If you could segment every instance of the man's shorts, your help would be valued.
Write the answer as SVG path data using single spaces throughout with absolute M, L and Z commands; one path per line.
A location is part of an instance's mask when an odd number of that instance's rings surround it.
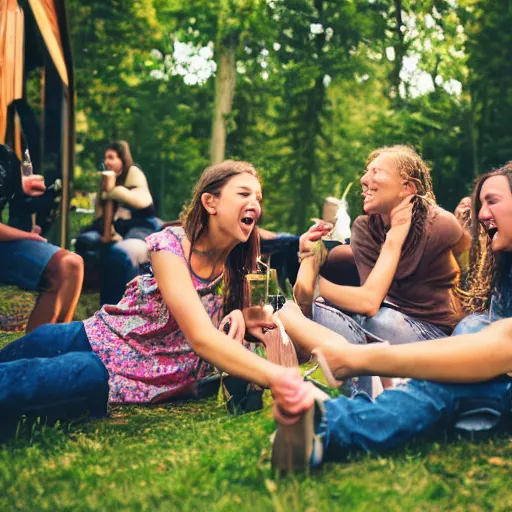
M 53 256 L 60 248 L 49 243 L 35 240 L 17 240 L 6 242 L 0 242 L 0 284 L 6 284 L 15 285 L 27 290 L 39 290 L 41 285 L 40 281 L 44 270 Z

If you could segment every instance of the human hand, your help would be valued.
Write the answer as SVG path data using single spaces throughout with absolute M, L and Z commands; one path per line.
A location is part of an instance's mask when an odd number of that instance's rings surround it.
M 32 175 L 28 176 L 22 176 L 22 186 L 23 192 L 27 195 L 31 197 L 38 197 L 43 195 L 46 189 L 44 182 L 44 177 L 41 175 Z
M 409 232 L 412 220 L 412 212 L 414 204 L 414 195 L 408 195 L 391 211 L 390 220 L 391 227 L 387 234 L 386 239 L 389 240 L 393 239 L 403 244 Z
M 305 382 L 298 368 L 289 368 L 287 369 L 281 369 L 269 379 L 270 388 L 275 401 L 274 404 L 274 417 L 279 423 L 286 424 L 294 424 L 300 419 L 300 415 L 307 411 L 313 406 L 315 393 L 313 384 L 309 382 Z
M 102 235 L 100 239 L 101 243 L 106 244 L 118 242 L 124 239 L 123 238 L 120 234 L 118 234 L 112 227 L 112 232 L 110 236 L 108 236 Z
M 302 235 L 299 240 L 299 253 L 304 257 L 310 254 L 316 242 L 326 235 L 333 229 L 333 224 L 320 220 L 310 227 L 308 231 Z
M 240 343 L 244 340 L 245 330 L 246 326 L 245 325 L 244 316 L 241 310 L 236 310 L 232 311 L 222 319 L 219 326 L 219 330 L 226 333 L 230 337 L 240 342 Z
M 243 309 L 246 331 L 260 341 L 264 342 L 264 329 L 272 329 L 277 326 L 273 320 L 273 309 L 271 305 L 268 304 L 264 306 L 253 306 Z
M 41 236 L 39 233 L 35 232 L 28 232 L 27 232 L 25 237 L 24 235 L 24 239 L 38 241 L 43 242 L 47 242 L 47 239 Z
M 107 194 L 112 191 L 116 184 L 116 174 L 114 171 L 108 170 L 103 170 L 105 171 L 101 171 L 102 178 L 101 183 L 101 187 L 102 192 L 106 192 Z

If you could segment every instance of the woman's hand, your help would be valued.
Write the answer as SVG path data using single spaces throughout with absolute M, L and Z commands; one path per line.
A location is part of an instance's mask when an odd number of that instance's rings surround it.
M 300 415 L 307 411 L 313 406 L 314 402 L 315 391 L 312 383 L 304 381 L 299 369 L 297 368 L 289 368 L 278 372 L 269 379 L 270 388 L 275 401 L 274 406 L 274 414 L 276 421 L 285 424 L 294 424 L 300 419 Z
M 395 240 L 403 245 L 410 229 L 412 218 L 412 212 L 414 204 L 413 199 L 415 195 L 409 195 L 403 199 L 401 203 L 392 210 L 390 216 L 390 221 L 391 227 L 386 236 L 386 240 Z
M 264 342 L 264 334 L 263 329 L 271 329 L 277 327 L 273 319 L 273 308 L 269 304 L 264 306 L 255 306 L 244 308 L 243 312 L 244 316 L 246 330 L 257 339 Z
M 309 230 L 300 237 L 299 244 L 299 254 L 300 258 L 309 257 L 307 256 L 312 255 L 312 250 L 316 242 L 329 233 L 333 228 L 333 224 L 323 221 L 319 221 L 309 228 Z
M 246 328 L 244 316 L 241 310 L 233 310 L 227 315 L 223 318 L 219 326 L 219 330 L 225 333 L 230 337 L 242 343 L 243 342 Z M 229 326 L 228 331 L 225 331 L 227 325 Z
M 31 197 L 39 197 L 43 195 L 46 189 L 44 181 L 44 177 L 41 175 L 32 175 L 28 176 L 22 176 L 22 186 L 23 192 L 27 195 Z

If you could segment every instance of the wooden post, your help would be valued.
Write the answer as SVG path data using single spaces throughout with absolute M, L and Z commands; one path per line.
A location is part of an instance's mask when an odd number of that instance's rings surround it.
M 104 204 L 103 213 L 104 227 L 102 241 L 104 243 L 112 243 L 112 227 L 114 212 L 114 201 L 111 199 L 106 199 Z M 116 175 L 114 171 L 107 170 L 101 172 L 102 176 L 101 188 L 101 192 L 110 192 L 115 186 Z

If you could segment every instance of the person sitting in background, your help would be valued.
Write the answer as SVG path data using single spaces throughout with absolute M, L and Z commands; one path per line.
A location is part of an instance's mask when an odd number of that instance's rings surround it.
M 129 145 L 126 141 L 117 141 L 107 146 L 104 163 L 108 170 L 113 171 L 116 176 L 114 186 L 100 192 L 100 197 L 96 204 L 96 219 L 92 226 L 88 228 L 78 237 L 76 242 L 77 252 L 81 254 L 97 250 L 101 241 L 105 242 L 100 255 L 100 304 L 116 304 L 122 297 L 126 284 L 138 275 L 140 266 L 148 260 L 147 248 L 144 241 L 147 236 L 161 229 L 163 224 L 156 216 L 156 212 L 146 178 L 141 169 L 134 164 Z M 113 219 L 104 217 L 107 201 L 114 201 Z M 113 226 L 108 234 L 107 240 L 103 239 L 105 224 Z
M 442 434 L 446 431 L 469 432 L 510 429 L 512 401 L 512 248 L 512 166 L 507 166 L 480 177 L 475 187 L 472 209 L 474 245 L 486 245 L 473 253 L 471 269 L 476 275 L 467 303 L 474 308 L 488 309 L 487 313 L 468 316 L 454 329 L 453 337 L 395 346 L 385 343 L 375 343 L 364 346 L 349 345 L 346 339 L 305 318 L 295 304 L 287 303 L 277 314 L 293 342 L 316 353 L 329 383 L 339 385 L 336 379 L 345 379 L 353 375 L 384 375 L 390 377 L 409 377 L 414 379 L 402 388 L 384 391 L 373 402 L 360 394 L 352 399 L 341 397 L 317 403 L 316 409 L 306 406 L 311 400 L 304 391 L 304 384 L 295 379 L 281 382 L 281 387 L 288 386 L 288 402 L 296 394 L 295 407 L 308 411 L 300 415 L 292 413 L 278 399 L 274 408 L 279 430 L 274 440 L 273 465 L 282 470 L 304 469 L 318 465 L 325 459 L 339 459 L 354 451 L 379 452 L 400 446 L 413 438 L 435 433 Z M 489 251 L 482 269 L 479 255 L 482 251 Z M 486 234 L 485 239 L 480 236 L 480 226 Z
M 50 244 L 38 233 L 24 231 L 0 222 L 0 283 L 14 285 L 27 290 L 36 290 L 41 291 L 27 324 L 27 333 L 44 323 L 64 323 L 72 320 L 80 295 L 83 279 L 83 262 L 81 257 L 73 253 Z M 14 153 L 6 145 L 0 145 L 0 212 L 6 204 L 22 203 L 24 196 L 39 197 L 43 195 L 46 189 L 42 175 L 22 176 L 20 163 Z

